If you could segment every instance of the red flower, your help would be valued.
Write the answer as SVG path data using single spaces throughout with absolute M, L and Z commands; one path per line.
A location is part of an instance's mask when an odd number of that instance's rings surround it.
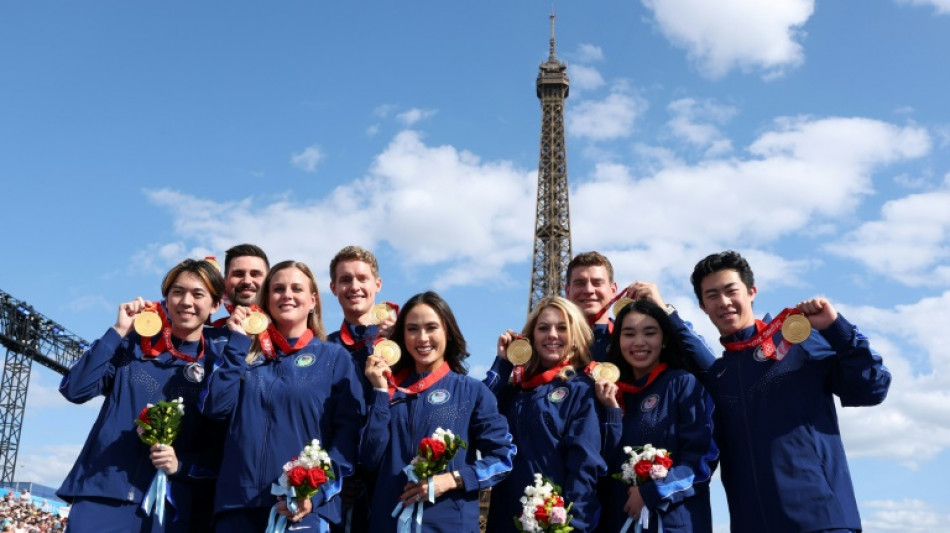
M 139 420 L 146 424 L 150 424 L 151 420 L 147 417 L 149 407 L 144 407 L 146 408 L 143 408 L 138 416 Z
M 287 474 L 287 476 L 291 486 L 297 487 L 301 485 L 307 478 L 308 473 L 306 469 L 300 466 L 294 466 Z
M 316 467 L 311 469 L 307 473 L 307 479 L 310 486 L 314 488 L 319 488 L 327 479 L 325 471 L 321 467 Z
M 658 464 L 664 467 L 668 470 L 672 467 L 673 463 L 672 459 L 668 456 L 656 456 L 655 461 Z
M 445 451 L 445 443 L 439 439 L 429 438 L 423 438 L 421 441 L 418 449 L 420 457 L 427 458 L 430 456 L 426 453 L 431 451 L 431 460 L 440 460 Z
M 540 523 L 546 524 L 549 520 L 548 510 L 542 505 L 537 505 L 534 515 L 536 520 Z
M 638 477 L 645 477 L 649 479 L 652 467 L 652 462 L 644 459 L 637 462 L 634 467 L 634 471 Z

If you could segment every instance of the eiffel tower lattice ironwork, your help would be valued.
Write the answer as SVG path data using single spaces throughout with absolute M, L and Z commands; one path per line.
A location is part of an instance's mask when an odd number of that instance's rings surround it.
M 0 482 L 13 482 L 14 478 L 32 363 L 34 361 L 59 373 L 65 375 L 73 364 L 89 346 L 85 340 L 70 332 L 55 322 L 38 313 L 28 304 L 0 290 L 0 343 L 6 350 L 2 378 L 0 382 Z
M 562 294 L 566 281 L 566 269 L 571 257 L 571 245 L 567 159 L 564 128 L 564 104 L 569 92 L 569 82 L 566 65 L 557 59 L 554 29 L 555 14 L 550 15 L 551 25 L 550 51 L 548 59 L 540 65 L 536 85 L 536 92 L 541 104 L 542 115 L 535 228 L 529 310 L 533 308 L 538 301 L 546 296 Z

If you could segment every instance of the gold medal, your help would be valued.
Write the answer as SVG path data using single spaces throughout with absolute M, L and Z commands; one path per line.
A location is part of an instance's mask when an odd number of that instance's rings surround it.
M 783 339 L 793 344 L 801 343 L 809 337 L 812 329 L 809 320 L 802 314 L 794 314 L 787 316 L 782 326 L 782 333 Z
M 221 266 L 220 265 L 214 256 L 207 256 L 204 260 L 214 267 L 218 272 L 222 272 Z
M 259 311 L 252 311 L 243 319 L 241 325 L 245 332 L 250 335 L 256 335 L 261 333 L 266 330 L 269 324 L 269 319 L 265 314 Z
M 606 381 L 612 383 L 614 383 L 619 380 L 620 374 L 619 368 L 614 364 L 607 362 L 596 364 L 596 366 L 591 370 L 591 378 L 595 381 Z
M 370 317 L 373 324 L 378 324 L 387 319 L 391 315 L 392 311 L 388 304 L 384 303 L 380 303 L 373 306 L 370 311 Z
M 515 339 L 507 347 L 506 353 L 508 361 L 517 366 L 523 365 L 530 361 L 532 354 L 532 348 L 529 342 L 525 339 Z
M 149 310 L 141 312 L 135 316 L 133 326 L 136 332 L 143 338 L 152 337 L 160 332 L 163 324 L 161 318 L 157 312 Z
M 401 356 L 401 351 L 399 346 L 393 340 L 385 339 L 374 345 L 373 349 L 374 353 L 383 357 L 387 365 L 391 367 L 395 365 L 399 360 Z
M 629 304 L 635 301 L 631 299 L 626 297 L 621 298 L 613 305 L 612 310 L 614 317 L 618 316 L 621 310 Z

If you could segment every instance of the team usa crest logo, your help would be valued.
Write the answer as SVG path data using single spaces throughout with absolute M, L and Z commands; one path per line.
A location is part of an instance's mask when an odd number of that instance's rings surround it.
M 201 383 L 203 380 L 205 372 L 201 363 L 197 362 L 194 362 L 184 367 L 183 372 L 184 377 L 189 381 L 193 383 Z
M 294 364 L 298 367 L 306 367 L 311 366 L 315 361 L 315 357 L 311 354 L 302 354 L 295 357 Z
M 640 408 L 642 412 L 648 412 L 656 408 L 659 402 L 659 396 L 656 394 L 651 394 L 644 399 L 641 403 Z
M 569 392 L 568 388 L 564 387 L 559 387 L 551 391 L 547 396 L 548 400 L 554 403 L 557 403 L 562 401 L 568 396 Z
M 427 400 L 429 404 L 437 405 L 442 404 L 446 402 L 450 399 L 451 395 L 449 391 L 444 389 L 438 389 L 433 391 L 427 396 Z

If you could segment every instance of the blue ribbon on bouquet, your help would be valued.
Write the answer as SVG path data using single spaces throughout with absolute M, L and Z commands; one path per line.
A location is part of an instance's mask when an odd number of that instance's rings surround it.
M 271 508 L 265 533 L 284 533 L 287 526 L 287 517 L 278 513 L 277 508 L 278 503 Z M 297 511 L 296 492 L 293 486 L 284 487 L 278 483 L 273 483 L 271 489 L 271 494 L 277 496 L 285 496 L 288 509 L 294 515 Z
M 640 518 L 636 520 L 636 525 L 634 531 L 636 533 L 641 533 L 644 528 L 649 528 L 649 519 L 650 511 L 645 505 L 641 511 Z M 628 517 L 624 523 L 619 533 L 627 533 L 627 532 L 634 521 L 634 517 Z M 657 519 L 658 530 L 657 533 L 663 533 L 663 527 L 661 518 L 658 514 Z
M 165 501 L 168 496 L 167 475 L 164 470 L 159 469 L 154 477 L 142 502 L 141 507 L 147 516 L 150 516 L 153 508 L 158 516 L 158 523 L 163 526 L 163 520 L 165 508 Z
M 415 515 L 416 532 L 421 532 L 422 528 L 423 508 L 425 502 L 418 501 L 406 507 L 402 502 L 398 503 L 391 514 L 392 517 L 398 517 L 397 522 L 397 533 L 412 533 L 412 529 L 413 515 Z M 418 483 L 419 479 L 415 472 L 412 464 L 408 464 L 403 470 L 410 483 Z M 435 503 L 435 488 L 431 476 L 427 481 L 428 490 L 427 499 L 428 503 Z

